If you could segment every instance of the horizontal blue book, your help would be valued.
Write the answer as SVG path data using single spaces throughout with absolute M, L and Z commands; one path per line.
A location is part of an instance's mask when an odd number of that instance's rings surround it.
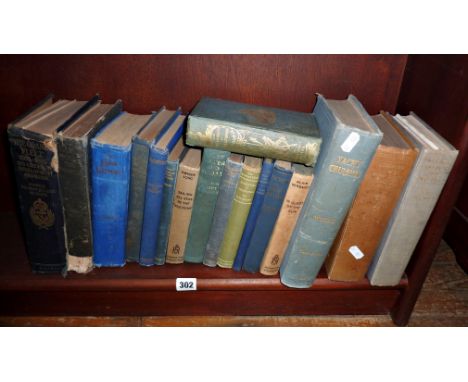
M 232 268 L 237 271 L 241 271 L 247 251 L 263 202 L 268 184 L 273 171 L 273 161 L 267 158 L 263 160 L 262 169 L 259 180 L 246 223 L 239 246 L 237 254 Z
M 246 254 L 242 269 L 249 272 L 254 273 L 259 271 L 260 265 L 269 240 L 278 216 L 292 176 L 292 167 L 290 162 L 276 160 L 274 166 L 258 216 Z
M 323 141 L 315 169 L 315 176 L 290 240 L 280 270 L 281 282 L 287 286 L 306 289 L 312 285 L 325 259 L 355 196 L 366 171 L 382 138 L 382 133 L 357 99 L 351 95 L 345 100 L 327 100 L 319 94 L 314 112 Z
M 174 191 L 175 189 L 179 164 L 187 151 L 187 149 L 183 143 L 183 138 L 180 138 L 168 157 L 164 183 L 163 190 L 163 196 L 157 240 L 157 246 L 155 260 L 155 265 L 163 265 L 165 262 L 170 225 L 172 215 Z
M 165 180 L 167 163 L 170 151 L 172 150 L 182 136 L 185 123 L 185 116 L 179 115 L 158 141 L 151 145 L 148 163 L 143 220 L 139 262 L 141 265 L 150 266 L 155 264 L 157 246 L 157 242 L 163 198 L 163 189 Z
M 92 199 L 92 215 L 94 263 L 97 267 L 104 266 L 121 266 L 125 264 L 126 235 L 131 162 L 131 142 L 133 135 L 137 134 L 150 118 L 150 115 L 135 115 L 123 112 L 102 129 L 91 141 L 91 161 Z

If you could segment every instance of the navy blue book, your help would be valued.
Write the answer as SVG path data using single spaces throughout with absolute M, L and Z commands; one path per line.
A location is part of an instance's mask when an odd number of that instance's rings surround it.
M 155 264 L 157 246 L 157 242 L 160 220 L 161 210 L 163 202 L 163 190 L 165 179 L 168 158 L 170 153 L 182 135 L 185 123 L 185 116 L 179 115 L 157 142 L 153 143 L 150 149 L 148 164 L 144 208 L 143 221 L 139 261 L 140 265 L 150 266 Z
M 242 268 L 249 244 L 263 203 L 267 187 L 268 184 L 273 171 L 273 161 L 267 158 L 263 160 L 262 169 L 252 204 L 239 246 L 237 254 L 233 265 L 233 269 L 239 272 Z
M 126 235 L 128 211 L 128 202 L 130 179 L 132 137 L 139 132 L 149 120 L 152 115 L 133 115 L 123 111 L 91 140 L 91 160 L 92 166 L 91 170 L 92 188 L 92 215 L 94 259 L 95 266 L 121 266 L 125 264 Z
M 259 271 L 260 265 L 282 205 L 284 197 L 288 189 L 292 174 L 292 167 L 290 162 L 276 160 L 274 166 L 272 174 L 269 181 L 265 195 L 246 254 L 242 269 L 246 271 L 254 273 Z

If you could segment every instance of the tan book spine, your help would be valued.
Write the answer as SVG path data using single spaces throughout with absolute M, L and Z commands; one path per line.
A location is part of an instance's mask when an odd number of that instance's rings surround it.
M 260 273 L 264 275 L 273 275 L 277 274 L 281 265 L 288 243 L 311 184 L 313 180 L 313 174 L 301 174 L 294 171 L 278 217 L 260 267 Z
M 184 259 L 185 248 L 192 212 L 194 198 L 199 175 L 200 168 L 194 168 L 181 163 L 177 176 L 175 192 L 173 200 L 173 210 L 171 220 L 166 259 L 166 263 L 175 264 L 183 263 Z

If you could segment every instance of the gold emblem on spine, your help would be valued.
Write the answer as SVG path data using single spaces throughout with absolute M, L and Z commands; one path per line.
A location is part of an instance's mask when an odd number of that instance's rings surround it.
M 29 210 L 30 216 L 33 223 L 41 229 L 47 229 L 53 226 L 55 220 L 55 216 L 52 210 L 48 206 L 46 202 L 39 198 L 33 203 Z

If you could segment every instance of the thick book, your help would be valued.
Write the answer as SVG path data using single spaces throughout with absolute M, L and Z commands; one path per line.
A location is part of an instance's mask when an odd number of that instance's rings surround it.
M 187 152 L 183 159 L 181 160 L 177 177 L 175 192 L 173 200 L 173 209 L 169 233 L 166 262 L 170 264 L 178 264 L 183 263 L 188 233 L 195 195 L 200 170 L 201 154 L 201 149 L 190 148 Z
M 262 164 L 262 160 L 258 158 L 246 156 L 243 165 L 239 180 L 234 197 L 231 209 L 221 245 L 220 252 L 217 261 L 217 265 L 224 268 L 232 268 L 233 263 L 235 258 L 244 228 L 249 212 L 259 178 Z
M 321 138 L 313 115 L 309 113 L 304 113 L 210 98 L 202 98 L 189 116 L 186 138 L 186 144 L 193 146 L 209 147 L 242 154 L 277 159 L 305 164 L 311 166 L 315 164 L 321 144 Z
M 204 265 L 212 267 L 216 266 L 224 235 L 225 230 L 233 202 L 236 189 L 239 181 L 240 175 L 243 165 L 243 156 L 238 154 L 230 154 L 230 155 L 225 164 L 219 190 L 209 236 L 203 261 Z
M 147 181 L 147 170 L 149 159 L 151 146 L 169 127 L 179 114 L 179 110 L 175 111 L 168 110 L 163 106 L 157 113 L 153 113 L 152 119 L 147 123 L 143 129 L 133 136 L 132 141 L 131 166 L 129 205 L 126 239 L 126 262 L 138 262 L 140 259 L 140 246 L 142 235 L 143 218 L 145 205 L 145 193 Z
M 253 233 L 246 254 L 242 269 L 248 272 L 254 273 L 259 271 L 260 265 L 262 260 L 272 232 L 277 219 L 292 176 L 292 166 L 290 162 L 276 160 L 274 166 L 272 174 L 267 187 L 265 195 Z
M 293 164 L 293 173 L 276 222 L 260 266 L 260 273 L 269 276 L 276 275 L 280 268 L 290 238 L 305 200 L 311 184 L 313 180 L 313 168 L 304 166 L 299 164 Z
M 397 115 L 395 119 L 403 132 L 409 137 L 419 150 L 419 154 L 374 257 L 368 272 L 368 277 L 372 285 L 381 286 L 392 286 L 398 284 L 402 277 L 406 267 L 437 201 L 458 154 L 457 150 L 413 113 L 407 116 Z
M 58 160 L 60 172 L 59 180 L 60 192 L 63 203 L 65 223 L 67 258 L 67 271 L 74 271 L 78 273 L 87 273 L 93 269 L 93 245 L 90 196 L 91 182 L 89 171 L 90 166 L 89 149 L 89 141 L 100 129 L 122 111 L 122 104 L 120 100 L 113 104 L 102 104 L 98 97 L 95 97 L 95 101 L 86 112 L 69 120 L 66 128 L 59 132 L 56 139 L 57 143 Z
M 319 94 L 314 111 L 323 140 L 321 151 L 315 169 L 315 178 L 312 184 L 287 248 L 280 270 L 281 282 L 287 286 L 299 288 L 307 288 L 311 286 L 320 269 L 351 204 L 378 145 L 382 138 L 382 133 L 357 99 L 351 95 L 345 100 L 327 100 Z
M 32 271 L 36 273 L 53 273 L 66 272 L 66 248 L 63 209 L 59 186 L 59 168 L 57 154 L 56 135 L 64 124 L 77 113 L 88 106 L 86 102 L 71 100 L 59 100 L 53 104 L 53 96 L 49 96 L 31 109 L 21 117 L 9 124 L 7 131 L 16 181 L 21 217 L 25 239 L 27 254 Z
M 263 161 L 262 168 L 252 204 L 249 213 L 241 239 L 233 266 L 233 270 L 240 271 L 242 268 L 249 244 L 258 219 L 259 213 L 265 197 L 266 189 L 270 180 L 271 175 L 273 171 L 273 161 L 266 157 Z
M 225 151 L 207 148 L 203 150 L 201 167 L 197 187 L 189 230 L 184 258 L 185 261 L 193 263 L 202 263 L 209 237 L 215 207 L 225 163 L 230 153 Z
M 164 265 L 167 252 L 167 246 L 173 206 L 173 199 L 179 165 L 181 159 L 185 154 L 187 150 L 186 146 L 183 143 L 183 138 L 179 138 L 179 140 L 170 153 L 168 158 L 164 181 L 162 202 L 159 225 L 157 236 L 157 242 L 156 255 L 154 261 L 155 265 Z
M 130 185 L 132 137 L 140 131 L 150 119 L 152 115 L 135 115 L 123 112 L 99 132 L 91 141 L 91 160 L 92 166 L 91 170 L 92 188 L 92 214 L 94 261 L 95 266 L 125 266 L 126 235 L 128 212 L 128 201 Z
M 392 118 L 388 113 L 382 113 L 372 117 L 375 122 L 383 133 L 383 139 L 378 147 L 345 220 L 336 238 L 325 263 L 329 280 L 338 281 L 357 281 L 363 279 L 382 237 L 417 156 L 417 150 L 411 142 L 400 132 Z

